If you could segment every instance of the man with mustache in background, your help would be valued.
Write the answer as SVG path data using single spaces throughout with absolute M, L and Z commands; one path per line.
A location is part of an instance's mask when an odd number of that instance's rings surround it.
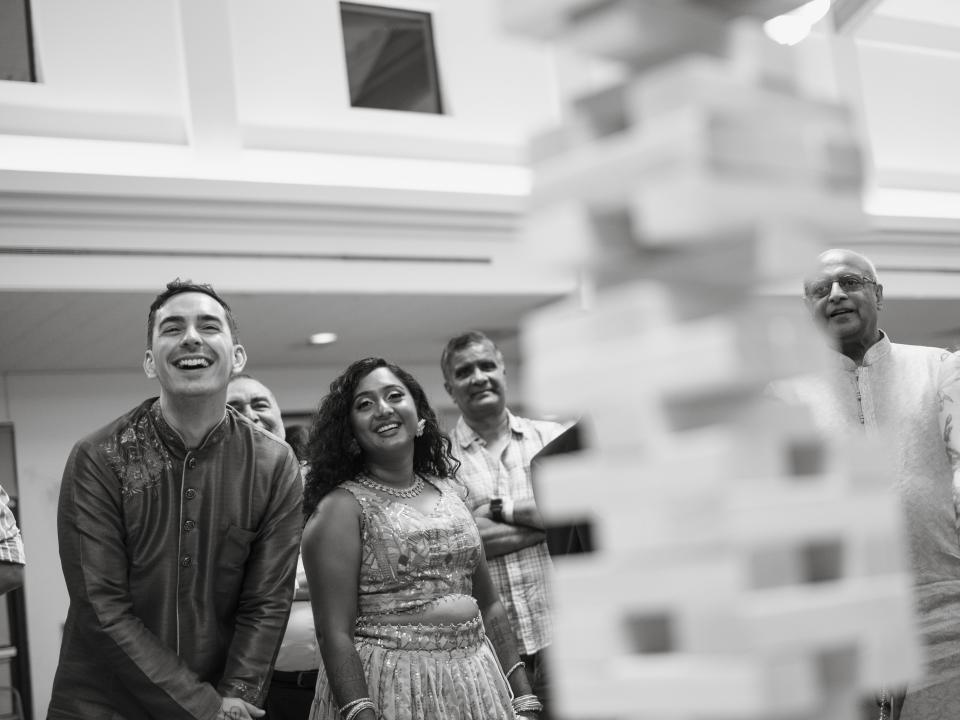
M 531 459 L 549 442 L 562 432 L 563 426 L 554 422 L 532 420 L 515 416 L 506 407 L 506 382 L 503 356 L 492 340 L 483 333 L 472 331 L 450 338 L 440 360 L 445 388 L 462 414 L 452 434 L 453 454 L 462 463 L 457 475 L 469 490 L 465 500 L 472 510 L 480 531 L 491 576 L 508 614 L 533 691 L 545 705 L 539 717 L 549 719 L 548 683 L 543 651 L 550 644 L 552 633 L 550 610 L 550 558 L 546 543 L 546 533 L 536 505 L 531 478 Z

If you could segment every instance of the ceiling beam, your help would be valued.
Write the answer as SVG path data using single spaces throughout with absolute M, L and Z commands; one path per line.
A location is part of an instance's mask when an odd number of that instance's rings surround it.
M 882 0 L 833 0 L 831 11 L 834 29 L 837 33 L 850 35 L 854 33 L 859 26 L 876 8 Z

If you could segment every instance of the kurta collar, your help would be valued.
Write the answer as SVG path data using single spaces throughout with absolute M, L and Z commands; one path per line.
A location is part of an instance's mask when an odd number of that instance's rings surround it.
M 187 450 L 180 435 L 170 426 L 163 416 L 160 405 L 159 396 L 152 401 L 149 412 L 154 421 L 154 425 L 163 443 L 176 455 L 182 457 L 186 454 Z M 218 424 L 213 427 L 201 443 L 193 452 L 196 452 L 219 443 L 227 433 L 227 413 L 225 407 L 225 414 Z
M 880 361 L 888 355 L 892 348 L 892 344 L 885 332 L 880 329 L 881 339 L 870 347 L 865 353 L 861 363 L 859 365 L 850 358 L 838 351 L 834 350 L 834 352 L 838 358 L 841 365 L 845 370 L 854 371 L 857 367 L 870 366 Z

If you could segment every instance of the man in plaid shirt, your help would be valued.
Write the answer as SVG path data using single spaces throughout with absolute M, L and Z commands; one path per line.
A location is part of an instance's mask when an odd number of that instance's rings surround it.
M 10 507 L 10 498 L 4 489 L 0 486 L 0 595 L 23 586 L 23 567 L 25 562 L 23 545 L 21 535 Z
M 542 652 L 551 642 L 550 592 L 549 577 L 551 567 L 544 528 L 535 502 L 530 475 L 532 457 L 564 429 L 561 424 L 516 417 L 506 407 L 506 385 L 503 357 L 496 345 L 483 333 L 472 331 L 453 338 L 447 343 L 441 361 L 445 388 L 461 412 L 453 434 L 453 452 L 461 464 L 458 475 L 469 491 L 466 501 L 473 511 L 482 537 L 491 577 L 507 610 L 534 691 L 545 705 L 541 718 L 548 718 L 546 677 Z

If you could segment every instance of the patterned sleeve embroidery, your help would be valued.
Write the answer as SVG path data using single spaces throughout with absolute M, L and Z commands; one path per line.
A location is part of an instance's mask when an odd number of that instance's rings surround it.
M 125 498 L 157 486 L 162 480 L 165 471 L 173 466 L 168 452 L 160 440 L 150 427 L 148 418 L 145 414 L 132 426 L 125 428 L 118 438 L 111 438 L 100 446 L 111 468 L 120 480 L 122 493 Z
M 955 513 L 955 527 L 960 539 L 960 437 L 954 431 L 953 417 L 956 411 L 956 398 L 960 393 L 960 356 L 954 353 L 945 353 L 941 357 L 940 380 L 937 397 L 939 407 L 941 434 L 944 444 L 945 453 L 951 468 L 953 481 L 952 493 Z

